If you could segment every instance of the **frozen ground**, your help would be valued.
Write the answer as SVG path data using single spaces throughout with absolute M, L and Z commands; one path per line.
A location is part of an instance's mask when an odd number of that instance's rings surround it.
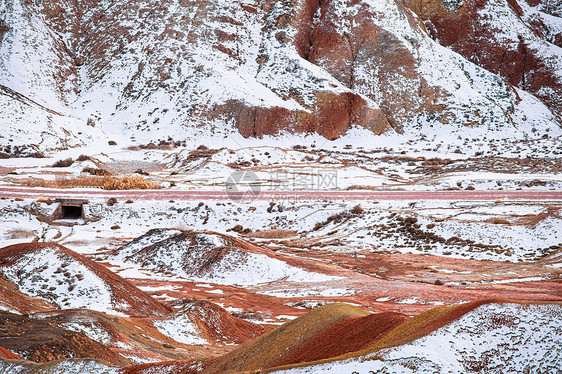
M 531 137 L 514 134 L 496 138 L 479 137 L 466 132 L 457 136 L 445 133 L 429 135 L 389 135 L 377 136 L 360 129 L 356 129 L 336 141 L 328 141 L 320 137 L 287 135 L 276 138 L 266 137 L 258 141 L 233 134 L 220 141 L 211 137 L 189 141 L 184 147 L 162 144 L 151 144 L 141 147 L 132 143 L 125 143 L 118 146 L 103 145 L 96 147 L 75 148 L 53 154 L 49 158 L 37 159 L 22 158 L 0 159 L 0 183 L 7 185 L 34 185 L 39 180 L 54 180 L 58 178 L 74 178 L 86 174 L 84 168 L 102 169 L 117 176 L 142 172 L 144 177 L 155 180 L 166 189 L 224 190 L 226 181 L 234 172 L 247 171 L 255 172 L 255 179 L 240 183 L 271 191 L 299 190 L 362 189 L 404 189 L 408 190 L 461 189 L 562 189 L 561 165 L 562 145 L 557 136 Z M 75 159 L 70 167 L 52 167 L 56 160 Z M 86 161 L 76 161 L 80 155 L 90 156 Z
M 561 243 L 562 230 L 561 205 L 557 202 L 466 202 L 430 201 L 417 202 L 403 201 L 369 201 L 361 202 L 329 201 L 325 202 L 255 201 L 251 203 L 179 201 L 171 202 L 121 202 L 111 206 L 102 202 L 88 204 L 84 210 L 88 221 L 77 220 L 75 225 L 64 225 L 56 221 L 50 224 L 37 220 L 42 215 L 49 215 L 56 205 L 33 201 L 0 200 L 2 242 L 6 245 L 34 240 L 58 242 L 80 253 L 93 253 L 100 249 L 112 249 L 155 228 L 208 230 L 237 235 L 232 229 L 238 226 L 248 231 L 247 239 L 266 243 L 274 248 L 293 247 L 352 253 L 360 251 L 375 252 L 432 254 L 456 258 L 518 262 L 542 259 L 555 251 Z M 296 231 L 296 237 L 281 239 L 263 239 L 253 236 L 252 231 L 273 230 Z
M 68 222 L 42 222 L 37 218 L 53 212 L 53 204 L 31 200 L 18 201 L 0 200 L 1 226 L 0 239 L 5 245 L 33 241 L 54 241 L 106 265 L 123 277 L 130 280 L 165 304 L 182 297 L 209 299 L 226 307 L 242 309 L 245 319 L 275 324 L 278 315 L 300 315 L 304 309 L 334 301 L 352 302 L 372 310 L 400 310 L 412 315 L 436 305 L 447 305 L 483 297 L 502 297 L 539 299 L 555 297 L 560 271 L 562 227 L 560 202 L 448 201 L 354 201 L 297 202 L 285 201 L 257 201 L 246 204 L 216 201 L 119 202 L 113 205 L 92 201 L 85 209 L 86 220 L 78 220 L 73 225 Z M 231 252 L 199 274 L 197 263 L 213 257 L 212 252 L 225 245 L 220 235 L 204 233 L 206 245 L 190 247 L 188 242 L 168 245 L 166 240 L 186 229 L 212 231 L 241 238 L 262 248 L 260 253 Z M 150 256 L 136 256 L 136 251 L 151 248 Z M 164 229 L 143 237 L 146 233 L 155 228 Z M 433 286 L 437 280 L 448 287 Z M 119 254 L 113 252 L 124 245 Z

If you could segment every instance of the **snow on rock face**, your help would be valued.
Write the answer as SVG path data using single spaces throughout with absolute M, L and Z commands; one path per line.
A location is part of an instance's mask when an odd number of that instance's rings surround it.
M 103 267 L 95 264 L 64 248 L 55 244 L 45 244 L 35 245 L 29 244 L 2 248 L 0 254 L 0 273 L 7 281 L 17 285 L 20 292 L 35 297 L 46 299 L 62 309 L 85 308 L 112 314 L 141 316 L 152 315 L 163 315 L 168 313 L 168 309 L 144 293 Z
M 552 12 L 556 6 L 540 6 L 538 1 L 493 0 L 479 1 L 462 1 L 454 2 L 405 0 L 405 3 L 424 20 L 428 29 L 439 42 L 457 52 L 469 60 L 488 70 L 505 78 L 511 84 L 528 91 L 541 99 L 558 115 L 562 114 L 562 104 L 559 98 L 562 93 L 562 29 L 562 20 L 560 13 L 556 16 L 544 13 L 546 7 Z
M 257 248 L 249 243 L 220 234 L 209 232 L 183 231 L 155 229 L 117 250 L 115 255 L 108 259 L 110 263 L 125 267 L 132 265 L 158 272 L 172 274 L 178 277 L 195 281 L 202 281 L 225 284 L 250 285 L 282 279 L 298 282 L 316 282 L 329 280 L 335 278 L 326 275 L 308 272 L 262 253 L 253 253 L 251 247 Z
M 106 140 L 106 136 L 101 130 L 86 126 L 86 122 L 78 119 L 60 114 L 20 94 L 5 86 L 0 85 L 0 121 L 3 125 L 0 135 L 0 151 L 9 154 L 17 154 L 16 148 L 22 154 L 32 154 L 36 152 L 70 148 L 84 145 L 97 141 Z
M 38 6 L 33 3 L 20 0 L 1 0 L 0 5 L 0 19 L 5 27 L 4 32 L 0 32 L 0 84 L 7 86 L 14 90 L 51 109 L 60 111 L 72 100 L 76 83 L 76 68 L 66 48 L 64 37 L 58 33 L 47 24 L 45 15 Z
M 513 130 L 527 120 L 534 127 L 557 127 L 558 120 L 548 115 L 540 120 L 534 117 L 529 105 L 521 108 L 516 91 L 497 76 L 473 65 L 458 55 L 432 41 L 419 18 L 396 0 L 264 1 L 189 0 L 135 1 L 92 0 L 79 3 L 46 1 L 38 5 L 20 0 L 2 0 L 0 9 L 0 83 L 47 107 L 83 120 L 91 118 L 105 131 L 134 136 L 139 142 L 170 137 L 177 139 L 188 138 L 200 134 L 227 134 L 237 130 L 246 137 L 283 132 L 316 132 L 331 140 L 343 135 L 355 124 L 377 133 L 427 124 L 457 128 L 464 125 Z M 541 45 L 525 33 L 527 43 L 547 68 L 531 70 L 537 77 L 511 82 L 544 98 L 558 90 L 558 80 L 547 76 L 559 59 L 555 47 Z M 555 34 L 558 27 L 554 16 L 549 16 L 548 31 Z M 498 3 L 495 8 L 510 12 L 510 4 Z M 32 131 L 42 131 L 49 122 L 42 121 Z M 540 10 L 528 10 L 528 18 Z M 497 28 L 499 39 L 503 29 Z M 467 56 L 472 62 L 482 62 Z
M 334 372 L 366 374 L 370 372 L 401 373 L 454 373 L 486 372 L 519 373 L 526 367 L 532 372 L 543 373 L 555 372 L 562 366 L 562 343 L 559 338 L 562 333 L 562 307 L 558 305 L 485 304 L 455 321 L 413 342 L 358 358 L 275 372 L 289 374 Z

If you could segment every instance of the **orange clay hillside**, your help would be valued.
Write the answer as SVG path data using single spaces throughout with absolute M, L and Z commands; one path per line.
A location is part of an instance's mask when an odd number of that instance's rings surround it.
M 0 310 L 5 310 L 15 312 L 22 314 L 52 310 L 55 307 L 45 300 L 27 295 L 19 291 L 16 285 L 6 281 L 0 277 Z
M 8 350 L 2 347 L 0 347 L 0 359 L 22 360 L 24 359 L 20 356 L 11 352 Z
M 225 356 L 204 372 L 213 374 L 264 369 L 285 365 L 313 361 L 333 357 L 365 348 L 369 346 L 376 340 L 404 322 L 408 317 L 399 313 L 390 313 L 370 314 L 348 304 L 336 303 L 316 309 L 246 344 Z
M 551 303 L 534 303 L 524 302 L 502 299 L 486 299 L 450 306 L 439 307 L 429 310 L 402 323 L 379 339 L 371 341 L 367 348 L 359 350 L 335 357 L 298 364 L 286 365 L 279 367 L 271 367 L 265 370 L 259 370 L 259 373 L 271 373 L 280 370 L 314 365 L 353 358 L 363 357 L 376 352 L 382 349 L 404 345 L 429 334 L 459 319 L 479 307 L 486 304 L 499 304 L 506 303 L 526 305 L 547 304 Z M 249 369 L 251 370 L 238 371 L 241 373 L 252 372 L 257 369 Z M 235 370 L 224 372 L 239 373 Z

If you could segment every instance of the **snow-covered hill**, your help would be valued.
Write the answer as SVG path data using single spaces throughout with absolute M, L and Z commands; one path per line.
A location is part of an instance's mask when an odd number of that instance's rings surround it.
M 296 282 L 319 282 L 331 280 L 336 277 L 308 271 L 291 265 L 285 262 L 267 255 L 265 250 L 242 240 L 222 234 L 211 232 L 180 230 L 153 229 L 124 246 L 116 250 L 115 254 L 107 258 L 110 263 L 124 269 L 129 269 L 128 276 L 134 278 L 135 274 L 129 271 L 133 269 L 138 272 L 137 277 L 142 277 L 142 272 L 149 270 L 155 272 L 152 276 L 165 275 L 167 279 L 174 278 L 234 285 L 249 285 L 280 280 Z
M 392 130 L 442 128 L 447 131 L 477 127 L 508 134 L 519 131 L 529 134 L 534 127 L 541 134 L 550 127 L 553 135 L 559 131 L 560 120 L 535 97 L 513 87 L 497 75 L 477 66 L 432 39 L 419 16 L 395 0 L 269 1 L 242 0 L 234 2 L 222 0 L 189 1 L 109 0 L 27 2 L 22 0 L 1 0 L 0 8 L 0 83 L 19 94 L 3 97 L 7 124 L 0 132 L 3 142 L 15 145 L 29 144 L 29 138 L 48 131 L 54 139 L 65 129 L 69 131 L 59 143 L 52 139 L 40 145 L 40 149 L 55 149 L 99 140 L 100 133 L 94 134 L 86 121 L 111 134 L 121 134 L 141 142 L 157 139 L 184 139 L 203 134 L 221 136 L 237 131 L 246 136 L 259 136 L 283 131 L 316 132 L 331 139 L 346 133 L 351 126 L 361 126 L 378 133 Z M 481 18 L 493 11 L 500 11 L 503 23 L 515 22 L 545 63 L 543 69 L 528 71 L 524 74 L 551 74 L 540 90 L 517 84 L 538 95 L 556 110 L 555 99 L 546 100 L 557 92 L 560 48 L 530 36 L 524 27 L 538 10 L 524 7 L 526 16 L 518 18 L 506 2 L 490 2 Z M 551 39 L 557 35 L 560 17 L 540 14 Z M 505 26 L 494 31 L 494 37 L 501 42 L 506 32 Z M 32 111 L 59 112 L 60 118 Z M 37 104 L 25 106 L 20 95 Z
M 31 296 L 45 299 L 62 309 L 85 308 L 113 314 L 122 314 L 136 316 L 160 316 L 168 314 L 170 310 L 126 281 L 105 268 L 59 245 L 52 243 L 40 243 L 38 244 L 24 244 L 11 246 L 0 249 L 0 275 L 9 282 L 18 286 L 20 292 Z

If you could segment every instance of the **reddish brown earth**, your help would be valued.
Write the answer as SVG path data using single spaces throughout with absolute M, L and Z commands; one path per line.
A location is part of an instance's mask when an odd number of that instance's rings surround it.
M 18 355 L 13 353 L 6 349 L 2 347 L 0 347 L 0 358 L 7 359 L 15 359 L 19 360 L 23 359 L 22 357 Z
M 28 360 L 41 363 L 72 357 L 95 357 L 116 365 L 127 365 L 131 362 L 118 355 L 102 344 L 92 340 L 83 334 L 67 330 L 53 325 L 45 321 L 5 312 L 0 312 L 0 341 L 4 349 L 17 352 Z
M 336 351 L 348 351 L 354 344 L 347 346 L 344 341 L 339 341 L 341 348 L 331 348 L 329 342 L 322 343 L 317 349 L 313 348 L 319 342 L 317 338 L 329 337 L 343 325 L 354 326 L 355 331 L 362 330 L 361 322 L 367 322 L 364 317 L 368 314 L 361 310 L 346 304 L 333 304 L 312 311 L 267 333 L 224 356 L 211 366 L 205 373 L 242 372 L 269 368 L 295 362 L 295 360 L 308 360 L 307 350 L 312 349 L 312 356 L 317 357 L 325 354 L 329 355 Z M 382 327 L 372 334 L 366 334 L 359 336 L 355 344 L 361 346 L 367 345 L 370 337 L 378 335 L 387 328 Z M 402 323 L 402 319 L 398 318 L 397 324 Z M 391 322 L 387 324 L 391 326 L 395 323 Z M 384 316 L 379 322 L 385 320 Z
M 106 268 L 83 256 L 55 243 L 27 243 L 9 246 L 0 249 L 0 267 L 7 266 L 14 264 L 18 259 L 27 254 L 40 253 L 41 249 L 49 247 L 56 248 L 63 255 L 84 265 L 109 285 L 113 294 L 113 298 L 117 305 L 129 305 L 128 309 L 124 311 L 132 316 L 139 317 L 170 315 L 171 310 L 157 301 L 122 278 Z
M 339 94 L 328 92 L 319 92 L 317 96 L 317 103 L 312 113 L 301 111 L 296 112 L 285 108 L 275 107 L 271 108 L 257 107 L 249 107 L 239 102 L 229 103 L 219 110 L 220 112 L 237 113 L 235 117 L 238 130 L 243 137 L 260 137 L 264 135 L 273 135 L 286 130 L 293 132 L 315 132 L 331 140 L 335 139 L 343 135 L 354 125 L 358 125 L 370 129 L 376 134 L 380 134 L 390 129 L 390 125 L 385 115 L 381 110 L 370 108 L 367 102 L 360 95 L 350 92 Z
M 24 314 L 35 312 L 41 312 L 53 309 L 54 305 L 45 300 L 39 298 L 35 298 L 19 292 L 17 286 L 4 280 L 5 279 L 0 278 L 0 305 L 4 310 L 8 310 Z
M 175 361 L 159 363 L 154 363 L 135 365 L 123 369 L 122 374 L 152 374 L 156 373 L 175 374 L 200 374 L 205 368 L 209 366 L 212 362 L 208 360 L 196 361 L 198 360 L 188 360 L 186 361 Z
M 309 336 L 301 340 L 292 347 L 289 354 L 284 356 L 282 361 L 277 366 L 299 363 L 315 361 L 338 356 L 348 353 L 361 350 L 370 346 L 408 319 L 408 317 L 400 313 L 384 312 L 382 313 L 372 314 L 365 316 L 351 316 L 343 320 L 337 322 L 328 328 L 313 336 Z
M 234 317 L 224 309 L 208 301 L 193 299 L 188 300 L 184 299 L 179 299 L 171 304 L 175 307 L 182 305 L 182 308 L 175 314 L 187 314 L 192 321 L 196 321 L 197 325 L 203 330 L 203 334 L 210 342 L 218 342 L 224 344 L 241 344 L 260 335 L 265 331 L 264 327 Z

